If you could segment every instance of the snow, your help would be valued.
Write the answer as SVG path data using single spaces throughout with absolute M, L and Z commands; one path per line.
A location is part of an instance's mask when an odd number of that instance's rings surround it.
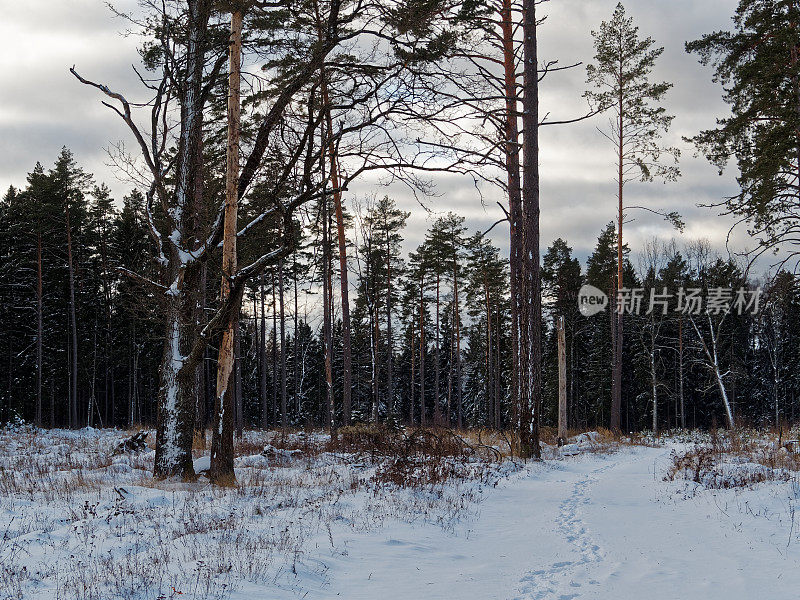
M 606 444 L 593 432 L 570 439 L 569 450 L 546 447 L 544 462 L 473 463 L 471 477 L 406 490 L 374 479 L 375 465 L 355 455 L 285 449 L 267 435 L 247 431 L 244 443 L 265 451 L 236 459 L 238 487 L 218 490 L 202 478 L 196 483 L 155 482 L 150 475 L 154 452 L 115 456 L 109 454 L 125 433 L 102 430 L 37 432 L 20 428 L 0 432 L 0 599 L 94 598 L 98 599 L 227 598 L 233 600 L 358 599 L 502 600 L 657 599 L 739 600 L 796 598 L 800 580 L 800 527 L 793 522 L 800 491 L 796 476 L 727 489 L 716 489 L 713 482 L 664 479 L 673 463 L 672 453 L 690 451 L 694 443 L 669 439 L 647 446 Z M 743 459 L 727 461 L 724 472 L 734 474 L 764 467 Z M 210 459 L 197 455 L 194 470 L 206 471 Z
M 209 471 L 211 462 L 210 461 L 210 456 L 206 455 L 194 460 L 193 462 L 194 472 L 198 474 Z
M 163 453 L 159 461 L 165 472 L 171 471 L 181 453 L 178 446 L 177 431 L 178 426 L 177 417 L 178 385 L 177 377 L 185 359 L 180 350 L 180 333 L 177 315 L 172 315 L 172 325 L 169 340 L 171 354 L 170 359 L 166 366 L 166 371 L 163 382 L 165 399 L 163 415 L 163 426 L 164 434 Z

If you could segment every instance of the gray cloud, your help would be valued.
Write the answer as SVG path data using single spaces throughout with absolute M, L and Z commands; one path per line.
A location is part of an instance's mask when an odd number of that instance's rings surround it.
M 74 63 L 84 74 L 110 83 L 134 98 L 141 94 L 129 65 L 137 60 L 136 39 L 119 35 L 126 25 L 97 0 L 29 0 L 5 11 L 0 27 L 3 50 L 0 54 L 0 186 L 22 185 L 37 159 L 49 166 L 63 144 L 73 149 L 79 161 L 120 198 L 131 186 L 118 180 L 107 163 L 104 148 L 119 140 L 130 140 L 124 127 L 115 115 L 99 104 L 98 94 L 78 84 L 66 71 Z M 696 206 L 714 203 L 736 191 L 733 171 L 722 177 L 680 139 L 714 123 L 716 117 L 727 113 L 718 87 L 710 82 L 711 72 L 683 51 L 684 42 L 713 30 L 728 27 L 737 0 L 630 0 L 625 4 L 644 35 L 650 35 L 666 49 L 657 67 L 657 77 L 675 83 L 668 97 L 668 108 L 676 117 L 670 141 L 684 150 L 681 165 L 684 175 L 678 183 L 629 186 L 628 202 L 681 212 L 689 225 L 683 238 L 706 237 L 722 251 L 731 222 L 715 210 Z M 595 128 L 604 124 L 602 117 L 580 124 L 542 129 L 542 248 L 558 237 L 564 237 L 582 259 L 591 251 L 601 228 L 615 217 L 613 151 Z M 406 232 L 406 247 L 411 250 L 422 241 L 426 228 L 436 215 L 451 210 L 466 217 L 469 230 L 484 230 L 503 216 L 495 203 L 502 199 L 499 191 L 483 186 L 484 205 L 469 178 L 442 175 L 434 177 L 439 195 L 425 203 L 435 214 L 423 210 L 405 187 L 396 184 L 384 189 L 373 179 L 358 182 L 348 194 L 352 197 L 388 193 L 412 213 Z M 542 59 L 559 59 L 561 64 L 592 60 L 593 50 L 589 31 L 611 16 L 616 0 L 562 0 L 541 5 L 549 17 L 540 32 Z M 542 85 L 542 108 L 556 118 L 575 116 L 584 112 L 585 67 L 550 75 Z M 635 248 L 654 235 L 669 237 L 675 234 L 659 217 L 633 212 L 628 227 L 628 240 Z M 507 251 L 507 227 L 504 223 L 491 236 Z M 732 242 L 741 249 L 748 241 L 746 235 L 739 231 Z M 135 5 L 135 0 L 124 0 L 120 7 L 125 10 Z

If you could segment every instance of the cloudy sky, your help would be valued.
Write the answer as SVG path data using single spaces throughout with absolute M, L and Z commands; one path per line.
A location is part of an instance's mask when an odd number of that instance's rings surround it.
M 22 2 L 0 1 L 4 17 L 0 24 L 0 186 L 21 185 L 37 160 L 49 167 L 64 144 L 75 152 L 78 162 L 121 197 L 129 188 L 107 164 L 106 147 L 119 141 L 131 142 L 121 120 L 99 103 L 98 95 L 75 81 L 67 70 L 75 63 L 81 72 L 136 97 L 136 80 L 129 66 L 136 61 L 136 38 L 123 36 L 125 24 L 113 16 L 102 0 L 29 0 Z M 677 234 L 660 218 L 637 211 L 628 227 L 628 241 L 635 250 L 654 236 L 684 240 L 707 238 L 723 253 L 731 221 L 718 215 L 718 211 L 697 205 L 716 202 L 735 191 L 734 171 L 721 176 L 680 139 L 712 125 L 716 117 L 727 114 L 718 86 L 711 83 L 711 71 L 683 51 L 684 43 L 712 30 L 728 28 L 737 0 L 628 0 L 625 5 L 644 35 L 650 35 L 666 49 L 656 68 L 656 77 L 675 83 L 667 99 L 668 109 L 676 116 L 669 140 L 682 149 L 682 179 L 676 183 L 631 184 L 627 190 L 627 203 L 681 212 L 688 224 L 684 235 Z M 574 125 L 544 128 L 541 142 L 542 220 L 543 248 L 559 236 L 566 239 L 582 259 L 591 251 L 601 228 L 615 217 L 614 151 L 596 129 L 606 124 L 604 117 Z M 590 32 L 611 15 L 617 0 L 552 0 L 542 8 L 549 16 L 541 31 L 540 52 L 543 60 L 559 59 L 562 64 L 591 60 L 593 53 Z M 502 199 L 495 190 L 484 189 L 484 207 L 470 181 L 451 175 L 436 179 L 439 195 L 427 205 L 440 213 L 451 210 L 465 216 L 470 230 L 484 229 L 503 216 L 495 202 Z M 573 117 L 584 111 L 585 71 L 581 68 L 549 76 L 542 88 L 542 109 L 556 119 Z M 352 195 L 390 193 L 412 214 L 406 233 L 408 247 L 416 246 L 434 215 L 421 209 L 404 188 L 380 189 L 366 180 L 354 188 Z M 729 247 L 739 251 L 749 244 L 744 230 L 733 235 Z M 497 243 L 506 248 L 507 227 L 497 227 L 494 233 Z M 124 9 L 133 0 L 118 0 L 115 4 Z

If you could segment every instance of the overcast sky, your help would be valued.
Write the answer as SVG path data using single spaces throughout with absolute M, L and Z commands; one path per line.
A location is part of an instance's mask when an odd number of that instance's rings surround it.
M 0 27 L 0 187 L 24 186 L 26 177 L 37 160 L 49 168 L 63 145 L 70 148 L 81 165 L 110 187 L 119 199 L 131 186 L 117 179 L 104 151 L 111 143 L 132 141 L 120 119 L 99 103 L 98 94 L 74 81 L 67 69 L 74 64 L 92 79 L 104 81 L 136 98 L 137 85 L 130 67 L 137 59 L 135 38 L 122 36 L 125 24 L 113 16 L 102 0 L 28 0 L 24 2 L 0 0 L 3 17 Z M 627 203 L 680 212 L 688 224 L 684 235 L 677 234 L 661 219 L 639 211 L 631 213 L 626 238 L 635 251 L 654 236 L 687 240 L 706 237 L 723 253 L 731 220 L 719 216 L 717 210 L 697 206 L 718 201 L 735 190 L 735 171 L 721 176 L 680 139 L 714 124 L 714 119 L 727 113 L 718 86 L 711 83 L 711 71 L 683 51 L 684 43 L 714 29 L 728 28 L 737 0 L 628 0 L 625 6 L 640 27 L 642 36 L 649 35 L 666 48 L 654 76 L 675 83 L 665 102 L 675 119 L 669 140 L 682 149 L 682 178 L 676 183 L 631 184 L 627 189 Z M 543 249 L 559 236 L 565 238 L 583 260 L 591 250 L 602 227 L 615 217 L 614 151 L 596 129 L 606 123 L 603 117 L 578 124 L 543 128 L 541 143 L 542 227 Z M 549 17 L 540 32 L 540 52 L 542 60 L 559 59 L 562 64 L 591 60 L 593 53 L 590 31 L 611 16 L 617 0 L 552 0 L 542 8 Z M 503 216 L 495 202 L 502 199 L 497 191 L 484 189 L 485 208 L 470 181 L 453 175 L 436 178 L 439 196 L 428 205 L 439 212 L 451 210 L 465 216 L 470 230 L 484 229 Z M 542 87 L 542 109 L 556 119 L 573 117 L 584 111 L 585 70 L 580 68 L 547 77 Z M 369 180 L 355 186 L 350 196 L 372 193 L 393 195 L 412 215 L 406 233 L 408 247 L 415 247 L 433 216 L 420 208 L 404 188 L 379 189 Z M 734 235 L 729 247 L 741 251 L 749 242 L 743 230 Z M 505 251 L 507 227 L 498 227 L 492 234 Z M 121 0 L 115 4 L 124 8 L 132 0 Z

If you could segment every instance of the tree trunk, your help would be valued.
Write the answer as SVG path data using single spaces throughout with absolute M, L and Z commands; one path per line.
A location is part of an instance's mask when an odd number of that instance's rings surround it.
M 349 425 L 351 421 L 352 401 L 352 350 L 348 274 L 347 249 L 341 192 L 339 178 L 338 162 L 333 141 L 331 137 L 328 147 L 331 175 L 331 183 L 334 189 L 333 193 L 339 252 L 340 280 L 340 291 L 342 318 L 343 386 L 343 420 L 345 425 Z M 323 101 L 326 107 L 326 118 L 328 130 L 332 132 L 333 126 L 328 97 L 327 82 L 323 77 L 322 89 Z
M 539 409 L 541 402 L 541 313 L 539 235 L 540 204 L 539 199 L 539 153 L 538 130 L 539 123 L 538 84 L 537 27 L 535 8 L 536 0 L 523 0 L 524 93 L 523 100 L 523 138 L 524 174 L 522 194 L 524 231 L 523 240 L 523 276 L 524 290 L 521 332 L 522 336 L 521 376 L 522 380 L 518 429 L 519 455 L 524 458 L 540 458 L 539 435 Z
M 281 258 L 278 264 L 279 294 L 279 305 L 280 337 L 281 338 L 280 351 L 281 407 L 281 426 L 284 430 L 288 429 L 287 382 L 286 347 L 285 319 L 284 296 L 284 262 Z
M 42 394 L 43 372 L 43 346 L 42 342 L 43 332 L 43 299 L 42 254 L 42 237 L 40 231 L 37 234 L 37 331 L 36 354 L 36 402 L 35 423 L 37 427 L 42 428 Z
M 229 49 L 228 128 L 226 185 L 222 262 L 221 304 L 226 302 L 230 295 L 230 279 L 235 275 L 237 268 L 237 227 L 238 205 L 239 151 L 241 42 L 242 30 L 242 11 L 234 10 L 231 14 L 231 31 Z M 232 310 L 219 347 L 215 409 L 215 424 L 212 436 L 211 465 L 208 476 L 215 483 L 221 485 L 232 485 L 235 481 L 233 458 L 234 398 L 229 385 L 236 358 L 234 345 L 238 323 L 239 310 Z
M 211 2 L 199 0 L 188 3 L 184 73 L 186 77 L 179 90 L 181 132 L 176 155 L 174 206 L 169 210 L 175 220 L 173 233 L 165 243 L 168 253 L 163 280 L 172 292 L 166 296 L 164 350 L 160 373 L 160 390 L 156 417 L 157 426 L 154 476 L 161 478 L 175 476 L 193 480 L 192 449 L 195 414 L 195 361 L 187 361 L 197 339 L 197 315 L 200 272 L 197 264 L 187 264 L 183 250 L 191 247 L 198 238 L 197 219 L 199 212 L 199 194 L 202 166 L 203 92 L 203 70 L 206 60 L 207 26 L 211 11 Z
M 415 391 L 414 387 L 415 383 L 415 347 L 415 318 L 412 310 L 410 317 L 410 339 L 411 345 L 410 349 L 411 357 L 411 372 L 409 386 L 410 399 L 409 406 L 409 425 L 413 427 L 415 419 L 415 409 L 414 405 L 415 401 Z
M 440 275 L 438 271 L 438 256 L 437 259 L 436 300 L 436 322 L 435 326 L 436 336 L 435 342 L 434 389 L 434 425 L 441 426 L 441 414 L 439 402 L 440 398 Z
M 385 223 L 386 229 L 386 257 L 387 277 L 386 300 L 387 336 L 387 408 L 393 416 L 395 412 L 394 395 L 393 370 L 393 340 L 392 317 L 392 280 L 391 257 L 390 232 L 388 228 L 388 224 Z
M 423 428 L 426 424 L 425 384 L 425 357 L 426 351 L 424 317 L 424 279 L 421 273 L 420 278 L 420 322 L 420 332 L 419 336 L 420 340 L 420 346 L 419 348 L 420 358 L 420 423 Z
M 86 421 L 87 427 L 92 427 L 94 411 L 97 407 L 96 402 L 96 390 L 97 368 L 97 328 L 98 324 L 97 320 L 97 316 L 95 316 L 92 338 L 92 369 L 90 379 L 90 393 L 87 411 L 87 417 Z
M 561 446 L 566 442 L 567 434 L 567 388 L 566 351 L 565 326 L 564 317 L 560 316 L 557 321 L 558 329 L 558 364 L 559 382 L 558 389 L 559 399 L 558 422 L 558 445 Z
M 267 390 L 267 366 L 266 343 L 266 325 L 265 302 L 264 276 L 262 273 L 260 284 L 260 332 L 259 355 L 260 374 L 259 383 L 259 395 L 261 406 L 261 428 L 265 430 L 269 427 L 269 412 Z
M 501 394 L 501 364 L 500 345 L 501 341 L 500 330 L 500 308 L 496 306 L 495 315 L 495 325 L 494 329 L 495 333 L 494 337 L 495 355 L 496 375 L 493 379 L 494 383 L 494 408 L 496 417 L 496 429 L 501 430 L 503 423 L 502 419 Z
M 623 200 L 624 178 L 624 152 L 625 142 L 623 129 L 624 121 L 624 90 L 622 78 L 623 67 L 620 63 L 620 79 L 618 105 L 618 158 L 618 188 L 617 243 L 617 266 L 616 291 L 624 289 L 623 272 Z M 610 427 L 613 433 L 620 433 L 622 382 L 623 323 L 623 310 L 615 311 L 616 319 L 613 336 L 614 352 L 612 396 L 610 419 Z M 612 302 L 612 306 L 616 307 L 617 303 L 616 293 Z
M 506 146 L 505 150 L 509 208 L 510 240 L 510 280 L 512 363 L 510 398 L 514 413 L 514 423 L 518 424 L 519 416 L 518 410 L 521 402 L 520 379 L 522 355 L 521 316 L 523 308 L 523 234 L 524 230 L 520 171 L 518 117 L 518 85 L 516 71 L 514 44 L 514 24 L 511 0 L 502 0 L 501 23 L 503 46 L 504 80 L 506 111 Z M 499 416 L 495 415 L 495 420 L 499 423 Z
M 161 384 L 157 420 L 157 438 L 154 475 L 159 478 L 163 478 L 176 476 L 185 479 L 192 479 L 194 475 L 192 459 L 192 445 L 194 429 L 193 411 L 195 400 L 195 373 L 183 368 L 186 354 L 194 339 L 194 326 L 190 319 L 193 314 L 193 307 L 184 294 L 179 294 L 171 298 L 166 308 L 167 334 L 165 338 L 160 377 Z
M 277 315 L 278 315 L 276 295 L 276 279 L 274 266 L 271 270 L 272 316 L 272 339 L 271 360 L 272 406 L 272 423 L 276 428 L 278 424 L 278 380 L 279 376 L 278 359 L 278 336 L 277 332 L 278 328 Z
M 203 352 L 203 360 L 196 366 L 195 399 L 195 432 L 200 441 L 201 446 L 204 450 L 206 446 L 206 428 L 207 424 L 206 403 L 206 383 L 207 369 L 205 360 L 207 351 Z M 207 282 L 208 272 L 207 265 L 203 264 L 201 268 L 200 283 L 201 283 L 199 308 L 198 312 L 201 324 L 205 322 L 205 318 L 207 305 Z
M 70 381 L 69 404 L 69 428 L 78 428 L 77 388 L 78 368 L 78 348 L 75 291 L 75 280 L 73 258 L 69 200 L 66 200 L 65 207 L 69 285 L 69 309 L 71 348 L 70 361 Z
M 454 252 L 453 276 L 454 298 L 454 319 L 456 342 L 455 356 L 456 368 L 456 391 L 457 413 L 457 425 L 460 430 L 463 426 L 463 406 L 462 383 L 461 356 L 460 316 L 458 275 L 457 252 Z
M 486 316 L 486 379 L 485 383 L 486 389 L 486 401 L 487 419 L 490 419 L 495 429 L 499 429 L 499 416 L 496 409 L 494 395 L 494 388 L 493 381 L 496 375 L 496 371 L 493 367 L 493 336 L 492 319 L 489 290 L 487 277 L 484 271 L 484 296 Z
M 376 290 L 373 278 L 370 277 L 370 257 L 372 256 L 371 245 L 371 235 L 367 242 L 368 247 L 367 252 L 366 270 L 367 278 L 367 289 L 371 289 L 371 293 L 367 300 L 368 304 L 370 323 L 371 351 L 371 357 L 372 375 L 371 379 L 372 391 L 372 403 L 371 418 L 372 422 L 377 423 L 379 416 L 379 390 L 378 381 L 379 375 L 378 352 L 379 336 L 377 299 Z
M 653 433 L 658 434 L 658 409 L 657 384 L 655 362 L 655 350 L 651 345 L 650 352 L 650 365 L 651 385 L 651 389 L 653 400 Z M 653 338 L 653 345 L 655 341 Z
M 232 375 L 234 379 L 235 401 L 235 425 L 237 438 L 241 439 L 243 432 L 244 423 L 241 362 L 241 329 L 239 319 L 237 319 L 234 341 L 234 369 Z
M 327 412 L 327 424 L 332 440 L 336 435 L 336 430 L 333 394 L 332 359 L 331 303 L 331 279 L 330 275 L 331 263 L 328 221 L 327 198 L 323 197 L 322 202 L 322 211 L 321 216 L 323 229 L 322 233 L 323 251 L 323 324 L 325 379 L 325 393 Z
M 679 361 L 679 396 L 680 418 L 681 428 L 686 429 L 684 398 L 684 377 L 683 354 L 683 337 L 682 316 L 679 320 L 679 349 L 678 353 Z
M 296 408 L 298 418 L 301 414 L 301 395 L 299 389 L 299 381 L 298 377 L 299 373 L 298 364 L 298 340 L 299 320 L 298 297 L 298 281 L 297 252 L 293 253 L 293 278 L 294 292 L 293 296 L 294 302 L 294 313 L 293 317 L 294 321 L 293 340 L 293 355 L 294 359 L 293 366 L 293 392 L 295 396 Z

